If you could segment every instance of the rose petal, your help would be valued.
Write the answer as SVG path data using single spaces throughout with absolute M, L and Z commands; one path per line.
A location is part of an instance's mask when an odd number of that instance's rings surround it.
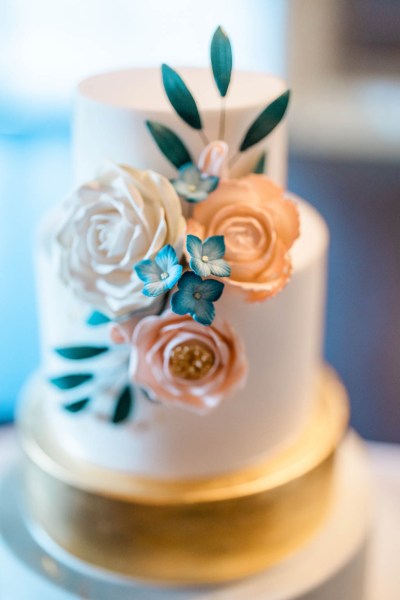
M 275 184 L 268 178 L 262 175 L 251 174 L 245 177 L 252 185 L 261 199 L 263 204 L 268 210 L 274 223 L 278 236 L 286 245 L 289 248 L 299 236 L 300 228 L 299 214 L 296 205 L 291 200 L 285 199 L 281 188 Z

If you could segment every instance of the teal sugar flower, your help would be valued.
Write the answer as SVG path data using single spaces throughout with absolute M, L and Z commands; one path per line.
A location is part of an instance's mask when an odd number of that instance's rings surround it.
M 204 174 L 199 170 L 197 166 L 191 163 L 187 163 L 179 169 L 179 177 L 172 180 L 172 183 L 179 196 L 180 196 L 189 203 L 197 203 L 205 200 L 208 196 L 208 194 L 215 190 L 219 182 L 219 177 Z
M 201 277 L 191 271 L 188 271 L 183 274 L 178 284 L 178 291 L 173 294 L 171 298 L 171 307 L 173 312 L 180 315 L 189 314 L 196 321 L 204 325 L 210 325 L 215 317 L 215 309 L 213 302 L 217 301 L 222 294 L 224 286 L 222 282 L 212 279 L 202 280 Z
M 225 251 L 225 247 L 224 236 L 220 235 L 209 237 L 203 242 L 196 236 L 188 234 L 186 243 L 187 249 L 190 255 L 190 267 L 195 273 L 203 277 L 207 277 L 211 275 L 219 277 L 229 277 L 231 274 L 231 268 L 227 262 L 223 258 Z
M 154 297 L 165 293 L 174 287 L 182 275 L 182 267 L 179 263 L 175 250 L 171 245 L 166 245 L 158 252 L 154 260 L 147 259 L 140 262 L 134 266 L 137 275 L 144 282 L 143 295 Z

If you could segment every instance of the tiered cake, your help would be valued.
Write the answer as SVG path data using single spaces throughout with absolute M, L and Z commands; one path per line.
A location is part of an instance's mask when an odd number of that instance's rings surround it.
M 333 587 L 321 589 L 309 574 L 296 585 L 295 561 L 323 559 L 312 543 L 332 549 L 331 571 L 321 563 L 320 580 L 336 577 L 341 600 L 360 598 L 359 570 L 348 566 L 360 550 L 365 532 L 361 523 L 350 539 L 332 540 L 332 520 L 345 511 L 344 487 L 356 484 L 343 476 L 345 455 L 358 452 L 353 441 L 342 443 L 347 423 L 347 396 L 334 374 L 322 364 L 322 351 L 328 230 L 322 218 L 307 202 L 284 192 L 286 165 L 286 128 L 283 120 L 290 97 L 284 82 L 263 74 L 232 72 L 231 42 L 219 27 L 211 42 L 211 69 L 144 69 L 110 73 L 85 80 L 79 87 L 76 103 L 74 141 L 76 189 L 44 221 L 38 240 L 37 260 L 43 370 L 30 386 L 21 411 L 22 438 L 27 457 L 25 475 L 28 501 L 35 524 L 70 554 L 109 571 L 153 582 L 180 585 L 221 583 L 265 570 L 271 582 L 250 595 L 237 591 L 237 598 L 298 598 L 309 589 L 316 600 L 335 598 Z M 278 569 L 292 571 L 294 588 L 282 594 L 270 590 Z M 335 562 L 338 551 L 350 571 L 346 574 Z M 222 587 L 212 598 L 225 598 Z

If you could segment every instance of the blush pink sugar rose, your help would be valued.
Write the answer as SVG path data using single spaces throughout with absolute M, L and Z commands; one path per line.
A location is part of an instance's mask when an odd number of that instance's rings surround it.
M 217 406 L 222 400 L 231 395 L 240 387 L 244 385 L 247 376 L 248 366 L 245 352 L 242 342 L 228 322 L 219 317 L 208 327 L 195 322 L 191 317 L 178 315 L 169 310 L 158 316 L 151 316 L 141 319 L 134 329 L 131 341 L 132 345 L 130 372 L 133 381 L 147 390 L 157 399 L 165 404 L 176 405 L 199 412 L 205 412 Z M 213 363 L 205 375 L 197 379 L 188 379 L 177 374 L 171 367 L 171 360 L 177 347 L 188 348 L 192 345 L 205 349 L 208 356 L 213 356 Z

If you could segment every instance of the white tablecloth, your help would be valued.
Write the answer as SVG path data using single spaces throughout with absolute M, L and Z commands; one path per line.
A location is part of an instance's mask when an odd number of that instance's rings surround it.
M 375 520 L 370 555 L 369 578 L 367 600 L 400 600 L 400 445 L 385 444 L 369 442 L 368 446 L 373 476 L 375 497 L 374 501 L 375 509 Z M 14 428 L 2 426 L 0 430 L 0 475 L 18 453 L 18 447 Z

